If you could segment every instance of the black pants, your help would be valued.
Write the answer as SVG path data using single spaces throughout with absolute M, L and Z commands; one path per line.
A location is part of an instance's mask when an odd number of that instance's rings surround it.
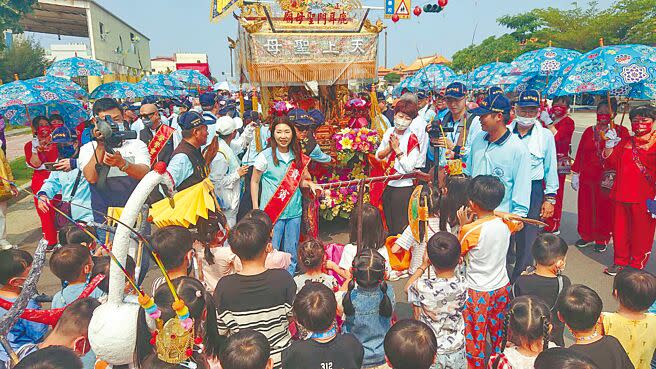
M 516 260 L 511 277 L 512 284 L 520 274 L 529 266 L 533 264 L 532 246 L 538 235 L 539 229 L 536 225 L 524 224 L 523 229 L 516 234 L 514 238 L 515 242 Z M 530 205 L 527 217 L 531 219 L 539 220 L 544 196 L 543 180 L 532 181 L 532 186 L 530 198 Z
M 245 189 L 241 196 L 239 208 L 236 220 L 238 221 L 242 219 L 253 207 L 251 196 L 251 192 L 250 185 L 254 167 L 250 166 L 247 173 L 244 177 Z
M 382 196 L 383 209 L 387 226 L 389 230 L 389 235 L 396 235 L 401 234 L 408 225 L 408 204 L 414 188 L 413 186 L 405 187 L 392 187 L 388 185 L 385 189 Z

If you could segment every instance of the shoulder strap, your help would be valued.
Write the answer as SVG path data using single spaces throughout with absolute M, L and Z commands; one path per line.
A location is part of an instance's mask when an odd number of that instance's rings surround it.
M 656 183 L 656 180 L 650 175 L 640 159 L 638 151 L 636 146 L 635 139 L 636 138 L 632 138 L 631 140 L 632 148 L 632 153 L 634 161 L 639 170 L 643 175 L 647 181 L 647 182 L 652 183 Z
M 76 193 L 79 183 L 81 179 L 82 170 L 78 168 L 79 171 L 77 176 L 73 187 L 71 193 L 71 201 L 72 199 Z

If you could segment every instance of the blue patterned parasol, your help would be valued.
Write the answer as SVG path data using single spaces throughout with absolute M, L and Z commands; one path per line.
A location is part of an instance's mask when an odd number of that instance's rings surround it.
M 170 76 L 190 86 L 199 86 L 205 88 L 212 87 L 212 82 L 208 78 L 197 70 L 189 69 L 182 70 L 177 70 L 171 73 Z
M 133 99 L 148 96 L 149 94 L 144 87 L 137 84 L 125 82 L 116 82 L 105 83 L 97 87 L 90 95 L 90 99 L 109 98 L 122 99 L 126 98 Z
M 99 76 L 111 73 L 103 65 L 103 64 L 95 60 L 78 57 L 74 57 L 61 60 L 55 62 L 47 69 L 47 75 L 51 76 L 60 77 Z
M 553 76 L 559 72 L 565 65 L 575 60 L 582 55 L 580 52 L 570 49 L 551 47 L 548 47 L 527 52 L 521 55 L 511 62 L 510 75 L 517 75 L 546 76 Z

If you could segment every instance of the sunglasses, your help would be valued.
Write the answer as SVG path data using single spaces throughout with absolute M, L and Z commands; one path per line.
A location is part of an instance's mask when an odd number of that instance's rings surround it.
M 141 119 L 149 119 L 157 113 L 158 112 L 151 112 L 153 113 L 148 113 L 140 114 L 137 116 Z

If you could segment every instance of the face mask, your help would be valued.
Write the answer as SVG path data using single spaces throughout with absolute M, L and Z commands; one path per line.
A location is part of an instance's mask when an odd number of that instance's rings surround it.
M 176 106 L 174 106 L 173 109 L 173 113 L 177 115 L 181 114 L 180 113 L 180 107 Z
M 631 126 L 632 130 L 635 134 L 637 136 L 641 136 L 650 133 L 653 129 L 653 122 L 639 122 L 633 123 L 632 121 Z
M 555 117 L 561 117 L 567 114 L 568 109 L 566 107 L 560 106 L 553 106 L 552 109 L 552 115 Z
M 537 121 L 537 118 L 530 118 L 526 117 L 516 116 L 514 120 L 517 124 L 518 125 L 525 128 L 531 127 L 535 125 Z
M 75 154 L 75 150 L 74 146 L 70 145 L 57 145 L 57 148 L 59 153 L 59 157 L 62 158 L 70 158 Z
M 144 126 L 150 129 L 152 129 L 154 125 L 154 122 L 150 119 L 142 119 Z
M 597 113 L 597 122 L 601 124 L 610 124 L 611 120 L 612 119 L 610 114 L 603 114 Z
M 411 121 L 410 120 L 406 120 L 401 118 L 395 117 L 394 122 L 395 128 L 399 129 L 399 130 L 403 131 L 407 129 L 411 123 Z

